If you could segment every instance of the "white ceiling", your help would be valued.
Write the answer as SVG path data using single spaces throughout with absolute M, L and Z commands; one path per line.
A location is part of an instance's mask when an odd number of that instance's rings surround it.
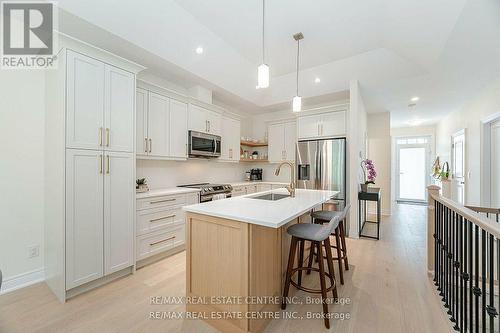
M 301 31 L 305 37 L 301 45 L 300 95 L 312 100 L 346 90 L 351 79 L 359 79 L 368 112 L 391 111 L 393 126 L 403 126 L 412 123 L 430 124 L 459 107 L 483 85 L 500 73 L 500 3 L 495 0 L 409 0 L 405 1 L 383 0 L 366 1 L 322 0 L 267 0 L 266 5 L 266 61 L 271 67 L 271 88 L 256 90 L 256 67 L 261 61 L 261 0 L 144 0 L 140 1 L 122 0 L 88 0 L 84 1 L 58 0 L 59 6 L 137 47 L 137 54 L 147 52 L 156 67 L 166 67 L 180 83 L 186 86 L 201 82 L 213 89 L 217 98 L 234 107 L 257 113 L 275 109 L 277 105 L 287 105 L 295 92 L 295 68 L 296 42 L 291 38 L 294 33 Z M 408 111 L 409 98 L 417 94 L 421 98 L 414 111 Z M 205 49 L 204 55 L 197 55 L 194 51 L 200 44 Z M 319 77 L 322 82 L 315 84 L 314 77 Z

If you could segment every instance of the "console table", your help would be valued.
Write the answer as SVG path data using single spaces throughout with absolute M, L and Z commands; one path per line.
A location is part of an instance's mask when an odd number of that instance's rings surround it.
M 359 237 L 363 237 L 375 239 L 379 240 L 380 236 L 381 205 L 381 197 L 380 188 L 368 188 L 367 192 L 358 192 L 358 223 Z M 377 217 L 376 221 L 367 221 L 367 201 L 376 202 L 377 210 Z M 363 234 L 363 229 L 366 223 L 371 223 L 376 224 L 377 230 L 376 236 L 367 235 Z M 362 208 L 362 202 L 365 205 Z

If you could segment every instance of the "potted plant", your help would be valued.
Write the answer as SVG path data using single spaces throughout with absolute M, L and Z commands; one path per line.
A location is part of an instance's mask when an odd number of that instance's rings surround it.
M 140 178 L 136 180 L 136 192 L 142 193 L 140 192 L 145 192 L 149 191 L 149 190 L 146 179 L 144 178 Z
M 367 192 L 369 183 L 370 184 L 375 184 L 375 180 L 377 176 L 377 174 L 372 160 L 368 159 L 364 159 L 361 163 L 361 167 L 363 171 L 364 177 L 364 183 L 361 184 L 361 188 L 362 192 Z

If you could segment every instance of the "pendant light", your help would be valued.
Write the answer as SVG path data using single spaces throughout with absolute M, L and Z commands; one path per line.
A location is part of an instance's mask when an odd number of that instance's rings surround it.
M 269 67 L 265 62 L 265 0 L 263 0 L 262 3 L 262 63 L 258 68 L 258 88 L 265 88 L 269 87 Z
M 293 99 L 292 104 L 292 108 L 293 112 L 300 112 L 301 110 L 301 98 L 299 95 L 299 67 L 300 45 L 300 41 L 304 38 L 303 34 L 301 32 L 294 34 L 293 37 L 297 42 L 297 56 L 296 71 L 297 69 L 296 76 L 296 95 Z

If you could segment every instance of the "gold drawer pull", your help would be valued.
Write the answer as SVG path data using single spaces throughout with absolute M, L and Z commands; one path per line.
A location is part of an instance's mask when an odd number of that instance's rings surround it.
M 166 199 L 154 201 L 150 201 L 150 204 L 154 204 L 158 203 L 169 202 L 177 200 L 174 198 L 171 199 Z
M 170 215 L 158 218 L 152 219 L 151 218 L 150 222 L 154 222 L 169 218 L 175 217 L 176 215 L 177 214 L 173 214 L 171 215 Z
M 170 237 L 166 239 L 151 243 L 150 242 L 150 246 L 152 246 L 165 242 L 169 240 L 175 239 L 176 237 L 177 236 L 174 236 Z

